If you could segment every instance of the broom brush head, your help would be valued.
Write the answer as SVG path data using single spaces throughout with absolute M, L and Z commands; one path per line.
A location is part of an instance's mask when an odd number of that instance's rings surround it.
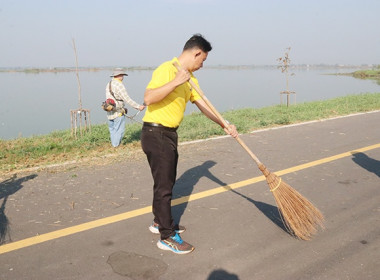
M 259 168 L 265 176 L 270 189 L 273 194 L 281 216 L 285 226 L 289 233 L 296 236 L 298 238 L 304 240 L 310 240 L 317 231 L 318 227 L 324 228 L 323 224 L 324 218 L 322 214 L 313 204 L 276 175 L 267 170 L 267 169 L 263 164 L 259 164 Z

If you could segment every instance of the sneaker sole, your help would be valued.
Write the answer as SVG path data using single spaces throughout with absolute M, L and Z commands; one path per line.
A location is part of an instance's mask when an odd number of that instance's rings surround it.
M 149 226 L 149 230 L 153 233 L 155 234 L 159 234 L 159 230 L 156 228 L 152 226 Z
M 157 246 L 158 248 L 164 250 L 170 251 L 176 254 L 187 254 L 192 252 L 195 248 L 193 247 L 191 250 L 187 251 L 180 251 L 176 250 L 173 248 L 164 244 L 159 240 L 158 239 Z
M 149 230 L 154 234 L 160 234 L 159 230 L 156 228 L 152 226 L 149 226 Z M 179 229 L 181 230 L 176 230 L 176 233 L 180 234 L 184 232 L 186 230 L 182 229 Z

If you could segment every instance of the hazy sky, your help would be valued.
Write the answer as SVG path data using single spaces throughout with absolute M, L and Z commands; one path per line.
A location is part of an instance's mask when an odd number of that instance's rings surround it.
M 44 67 L 75 66 L 75 60 L 72 42 L 73 37 L 77 46 L 79 66 L 156 66 L 162 62 L 179 55 L 186 40 L 196 33 L 202 33 L 212 44 L 213 48 L 208 57 L 207 65 L 266 64 L 277 64 L 276 59 L 283 56 L 286 48 L 291 47 L 290 57 L 293 64 L 380 64 L 380 31 L 379 26 L 380 0 L 210 0 L 115 0 L 111 1 L 95 0 L 0 0 L 0 67 Z

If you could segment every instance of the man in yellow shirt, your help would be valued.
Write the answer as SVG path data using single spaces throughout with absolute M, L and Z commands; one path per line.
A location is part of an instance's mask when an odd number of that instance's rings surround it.
M 192 73 L 200 69 L 212 48 L 210 43 L 200 34 L 196 34 L 187 41 L 180 56 L 162 64 L 153 72 L 152 78 L 146 89 L 144 96 L 144 104 L 148 107 L 143 119 L 144 123 L 142 130 L 141 139 L 142 148 L 147 157 L 151 170 L 154 182 L 153 191 L 153 211 L 154 219 L 152 225 L 148 228 L 154 233 L 159 233 L 161 237 L 156 244 L 159 248 L 165 250 L 170 250 L 178 254 L 185 254 L 193 251 L 194 247 L 182 239 L 179 234 L 183 232 L 185 228 L 175 224 L 171 212 L 172 189 L 175 183 L 177 173 L 178 153 L 177 148 L 178 142 L 177 129 L 183 118 L 187 102 L 191 100 L 208 118 L 224 127 L 218 119 L 196 91 L 192 88 L 188 82 L 191 78 L 198 86 L 198 82 Z M 224 128 L 225 132 L 236 138 L 238 134 L 234 125 Z M 182 67 L 179 72 L 173 64 L 175 61 Z

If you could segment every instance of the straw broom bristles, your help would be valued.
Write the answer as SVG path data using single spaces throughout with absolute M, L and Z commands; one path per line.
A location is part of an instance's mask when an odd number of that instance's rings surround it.
M 323 224 L 324 218 L 322 214 L 312 203 L 291 187 L 275 174 L 270 172 L 263 164 L 259 164 L 259 168 L 265 176 L 270 189 L 273 194 L 280 213 L 284 223 L 287 229 L 290 233 L 303 240 L 310 240 L 313 235 L 317 232 L 318 227 L 324 228 Z

